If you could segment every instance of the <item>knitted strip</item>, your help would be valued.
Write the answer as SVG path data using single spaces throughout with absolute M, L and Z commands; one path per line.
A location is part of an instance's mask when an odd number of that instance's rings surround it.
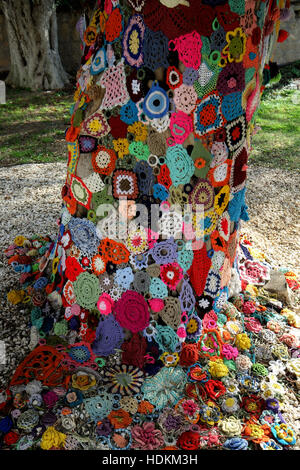
M 190 279 L 190 281 L 197 296 L 202 295 L 204 290 L 207 276 L 211 266 L 211 260 L 207 254 L 206 246 L 205 245 L 199 250 L 195 250 L 193 260 L 191 267 L 188 272 Z

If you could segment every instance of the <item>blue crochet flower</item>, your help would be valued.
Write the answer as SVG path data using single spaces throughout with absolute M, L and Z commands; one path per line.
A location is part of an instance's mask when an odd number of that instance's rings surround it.
M 227 440 L 226 441 L 223 445 L 223 448 L 227 450 L 247 450 L 248 446 L 248 442 L 244 439 L 238 437 L 234 437 Z

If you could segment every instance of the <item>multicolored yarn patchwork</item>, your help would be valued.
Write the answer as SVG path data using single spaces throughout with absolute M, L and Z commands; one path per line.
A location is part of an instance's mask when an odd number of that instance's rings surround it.
M 32 351 L 18 367 L 7 389 L 0 394 L 0 448 L 32 449 L 167 450 L 289 448 L 295 444 L 295 431 L 286 424 L 280 410 L 280 404 L 289 387 L 283 378 L 286 373 L 290 383 L 299 381 L 299 342 L 292 329 L 300 326 L 299 321 L 292 311 L 270 300 L 263 288 L 270 278 L 271 268 L 264 255 L 256 256 L 250 241 L 240 235 L 240 221 L 248 219 L 246 197 L 247 164 L 255 116 L 263 88 L 277 70 L 268 58 L 279 33 L 279 20 L 290 3 L 283 0 L 240 0 L 110 0 L 99 3 L 83 35 L 84 48 L 76 89 L 70 127 L 65 131 L 69 155 L 66 181 L 62 191 L 63 204 L 57 237 L 18 237 L 6 252 L 10 266 L 21 275 L 22 290 L 9 292 L 9 300 L 29 308 Z M 292 273 L 286 273 L 287 282 L 295 289 L 300 287 Z

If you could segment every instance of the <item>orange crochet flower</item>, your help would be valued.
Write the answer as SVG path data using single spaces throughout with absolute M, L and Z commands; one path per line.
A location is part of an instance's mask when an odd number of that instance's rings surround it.
M 128 427 L 131 423 L 132 419 L 129 413 L 122 409 L 118 409 L 120 410 L 113 410 L 108 416 L 108 418 L 115 429 L 124 429 Z
M 245 427 L 243 433 L 245 437 L 251 438 L 251 441 L 257 444 L 259 444 L 262 442 L 266 442 L 270 439 L 271 435 L 271 430 L 269 426 L 265 424 L 261 425 L 256 419 L 252 418 L 245 423 Z
M 149 414 L 153 411 L 154 407 L 150 402 L 146 401 L 141 401 L 138 408 L 138 413 L 145 414 Z

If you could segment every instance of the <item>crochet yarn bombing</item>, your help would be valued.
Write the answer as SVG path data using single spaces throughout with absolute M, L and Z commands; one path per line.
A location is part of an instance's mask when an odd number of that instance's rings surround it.
M 99 0 L 87 26 L 83 19 L 79 24 L 83 51 L 71 113 L 71 122 L 65 134 L 69 156 L 57 237 L 17 237 L 6 251 L 9 265 L 20 274 L 21 289 L 9 292 L 8 300 L 30 310 L 31 352 L 18 367 L 6 389 L 0 393 L 0 449 L 84 450 L 88 449 L 111 450 L 195 450 L 205 448 L 233 450 L 260 449 L 290 449 L 296 443 L 296 432 L 284 418 L 283 401 L 289 390 L 300 385 L 299 341 L 294 329 L 300 327 L 299 320 L 293 312 L 267 296 L 263 287 L 270 277 L 271 266 L 240 232 L 240 220 L 249 220 L 245 200 L 247 168 L 251 137 L 261 93 L 278 72 L 270 57 L 280 31 L 280 18 L 286 18 L 290 0 Z M 284 272 L 290 287 L 295 290 L 300 287 L 294 273 Z

